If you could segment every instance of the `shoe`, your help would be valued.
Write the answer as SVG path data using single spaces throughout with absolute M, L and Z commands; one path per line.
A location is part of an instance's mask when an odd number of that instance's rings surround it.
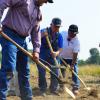
M 40 93 L 41 96 L 45 97 L 46 95 L 46 93 L 42 91 Z
M 75 95 L 79 95 L 79 91 L 77 90 L 73 90 L 73 92 Z
M 60 96 L 59 92 L 57 91 L 50 91 L 51 93 L 55 95 Z

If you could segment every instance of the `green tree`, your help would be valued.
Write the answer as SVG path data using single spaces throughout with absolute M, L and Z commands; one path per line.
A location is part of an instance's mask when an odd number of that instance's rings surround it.
M 90 52 L 90 56 L 86 61 L 86 63 L 91 64 L 100 64 L 100 54 L 98 49 L 96 48 L 92 48 L 88 51 Z
M 86 65 L 86 61 L 82 60 L 79 60 L 78 64 L 80 65 L 78 66 Z

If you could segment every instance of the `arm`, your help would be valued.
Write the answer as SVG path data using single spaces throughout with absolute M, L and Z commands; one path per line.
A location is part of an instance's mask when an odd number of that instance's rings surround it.
M 78 53 L 73 53 L 73 57 L 71 65 L 73 67 L 77 61 L 77 59 Z
M 32 30 L 31 34 L 31 38 L 33 46 L 33 60 L 38 61 L 39 60 L 39 56 L 41 43 L 41 35 L 39 31 L 40 27 L 39 25 L 36 25 Z
M 53 52 L 53 56 L 55 57 L 60 56 L 58 55 L 62 52 L 63 44 L 63 38 L 61 34 L 60 33 L 58 39 L 58 43 L 59 49 L 55 52 Z
M 77 62 L 77 57 L 78 53 L 73 53 L 73 57 L 72 62 L 70 68 L 71 66 L 71 70 L 74 70 L 75 63 Z
M 80 50 L 80 45 L 79 40 L 75 45 L 73 51 L 73 56 L 71 66 L 72 69 L 74 69 L 75 62 L 76 64 L 77 62 L 78 54 Z
M 41 38 L 40 27 L 40 23 L 42 20 L 42 15 L 40 9 L 38 9 L 37 12 L 38 12 L 38 16 L 40 16 L 40 18 L 35 20 L 34 23 L 33 30 L 32 28 L 31 34 L 31 38 L 33 46 L 33 61 L 34 59 L 37 63 L 39 60 L 39 56 L 41 43 Z
M 41 35 L 39 31 L 40 27 L 40 26 L 37 25 L 32 29 L 31 36 L 33 47 L 33 52 L 38 52 L 39 53 L 40 52 L 41 40 Z

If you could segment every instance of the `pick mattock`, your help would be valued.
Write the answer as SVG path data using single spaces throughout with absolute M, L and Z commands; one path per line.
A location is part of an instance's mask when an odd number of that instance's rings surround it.
M 74 94 L 66 87 L 64 85 L 64 90 L 70 95 L 73 97 L 74 100 L 76 98 Z M 48 37 L 48 34 L 46 37 L 47 42 L 51 52 L 53 52 L 53 49 L 51 45 L 50 41 Z M 54 58 L 54 61 L 57 67 L 58 67 L 60 66 L 59 65 L 56 58 Z M 63 78 L 60 68 L 59 68 L 60 76 L 60 78 Z
M 59 57 L 65 66 L 68 67 L 75 76 L 78 77 L 78 78 L 84 86 L 86 90 L 90 91 L 92 89 L 89 87 L 87 87 L 83 80 L 78 76 L 74 70 L 71 70 L 70 65 L 65 62 L 61 57 Z
M 33 57 L 31 53 L 30 53 L 19 45 L 13 40 L 11 38 L 1 31 L 0 30 L 0 34 L 6 39 L 11 42 L 20 50 L 25 54 L 31 58 L 33 61 Z M 50 69 L 50 68 L 46 66 L 40 61 L 36 62 L 38 64 L 42 67 L 47 71 L 53 75 L 54 75 L 57 80 L 58 80 L 59 84 L 65 84 L 66 82 L 62 80 L 51 70 Z M 67 91 L 70 95 L 70 97 L 71 95 L 74 100 L 75 98 L 75 97 L 73 93 L 68 89 L 67 88 L 66 86 Z

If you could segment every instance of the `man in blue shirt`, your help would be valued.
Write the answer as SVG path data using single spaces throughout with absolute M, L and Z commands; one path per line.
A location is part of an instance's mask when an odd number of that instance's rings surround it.
M 57 18 L 53 18 L 51 23 L 50 26 L 50 27 L 45 28 L 41 30 L 41 38 L 42 36 L 41 41 L 40 55 L 40 59 L 41 58 L 46 61 L 50 63 L 51 65 L 55 66 L 55 63 L 53 57 L 56 57 L 57 61 L 59 62 L 59 61 L 58 57 L 57 57 L 62 50 L 63 44 L 63 40 L 62 36 L 59 32 L 59 29 L 61 25 L 61 19 Z M 41 67 L 38 65 L 39 75 L 39 80 L 38 78 L 39 83 L 39 87 L 41 92 L 41 96 L 42 94 L 44 97 L 47 88 L 47 84 L 45 76 L 46 75 L 46 71 Z M 49 89 L 50 87 L 50 92 L 54 94 L 58 95 L 58 91 L 57 90 L 58 86 L 58 82 L 56 78 L 52 75 L 51 76 L 50 82 L 51 81 L 50 85 Z M 53 52 L 50 51 L 48 44 L 46 40 L 46 35 L 48 35 L 50 41 L 53 49 Z M 51 67 L 52 72 L 53 70 L 58 77 L 59 75 L 58 69 L 52 68 Z M 45 31 L 47 31 L 47 34 L 45 34 Z

